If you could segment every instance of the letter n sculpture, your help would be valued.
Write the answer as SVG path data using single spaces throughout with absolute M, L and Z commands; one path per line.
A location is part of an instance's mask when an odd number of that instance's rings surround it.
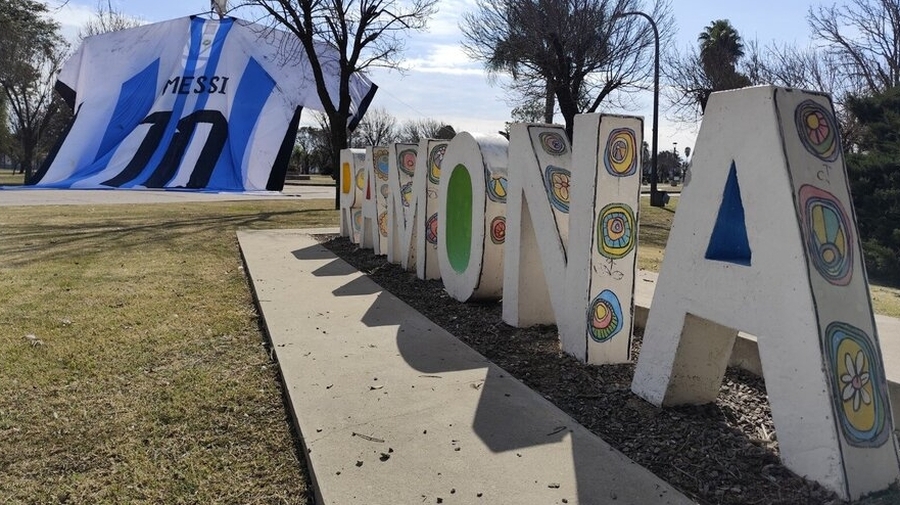
M 669 405 L 714 402 L 738 329 L 756 336 L 782 459 L 794 472 L 817 481 L 849 500 L 886 488 L 900 478 L 888 390 L 836 120 L 830 99 L 825 95 L 767 86 L 713 94 L 709 100 L 694 154 L 692 184 L 682 192 L 648 320 L 632 389 L 651 403 Z
M 557 324 L 563 350 L 581 360 L 596 364 L 629 362 L 633 321 L 633 300 L 641 170 L 640 165 L 642 119 L 636 117 L 584 114 L 575 117 L 573 150 L 562 126 L 513 124 L 510 131 L 510 182 L 507 215 L 507 246 L 504 267 L 503 320 L 509 324 L 520 327 L 535 324 Z

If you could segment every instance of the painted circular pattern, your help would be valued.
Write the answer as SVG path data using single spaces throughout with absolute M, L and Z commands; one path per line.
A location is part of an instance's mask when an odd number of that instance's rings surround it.
M 869 337 L 863 330 L 842 322 L 832 322 L 824 331 L 826 359 L 832 390 L 832 401 L 844 435 L 849 444 L 860 447 L 877 447 L 883 445 L 888 439 L 890 430 L 886 430 L 887 422 L 887 385 L 881 363 Z
M 441 168 L 441 164 L 447 148 L 447 144 L 441 144 L 432 149 L 429 155 L 429 162 L 428 177 L 429 181 L 435 184 L 438 184 L 440 180 Z
M 341 167 L 341 194 L 349 194 L 352 188 L 353 181 L 352 178 L 351 166 L 350 163 L 344 162 Z
M 384 180 L 388 180 L 389 160 L 388 156 L 387 151 L 377 151 L 375 158 L 375 174 L 379 179 Z
M 386 199 L 389 198 L 390 194 L 390 186 L 387 184 L 381 184 L 379 187 L 379 191 L 382 197 Z
M 633 250 L 635 242 L 635 220 L 633 210 L 626 204 L 609 204 L 600 211 L 597 221 L 598 252 L 605 257 L 612 259 L 619 259 L 625 257 Z
M 570 179 L 571 175 L 570 171 L 556 166 L 548 165 L 544 172 L 544 183 L 550 202 L 553 207 L 561 212 L 565 213 L 569 213 L 569 197 Z
M 398 154 L 398 164 L 400 171 L 409 176 L 413 176 L 415 171 L 417 155 L 416 150 L 410 149 L 405 149 Z
M 425 227 L 425 238 L 426 242 L 435 246 L 437 245 L 438 237 L 438 215 L 439 214 L 435 213 L 430 216 L 426 222 Z
M 840 153 L 840 146 L 837 123 L 831 111 L 812 100 L 804 100 L 795 111 L 795 122 L 801 142 L 810 153 L 823 161 L 832 162 L 836 160 Z
M 387 211 L 383 211 L 377 215 L 377 220 L 379 232 L 382 237 L 387 237 L 388 233 L 387 226 L 388 217 L 387 215 Z
M 413 182 L 405 183 L 401 188 L 400 192 L 401 198 L 401 203 L 403 207 L 410 207 L 412 199 L 413 193 Z
M 853 241 L 852 232 L 847 215 L 838 199 L 828 192 L 810 185 L 805 185 L 800 188 L 799 195 L 801 215 L 801 225 L 810 258 L 815 268 L 824 279 L 832 284 L 841 286 L 849 284 L 852 278 L 853 256 Z
M 359 190 L 363 190 L 365 186 L 365 171 L 361 169 L 356 172 L 355 180 L 356 186 Z
M 604 163 L 608 173 L 614 176 L 621 177 L 629 176 L 636 173 L 638 164 L 637 147 L 635 132 L 629 128 L 620 128 L 612 131 L 608 139 L 604 156 Z
M 358 233 L 362 230 L 363 222 L 363 214 L 361 209 L 359 210 L 354 210 L 352 213 L 353 220 L 352 218 L 353 228 L 354 232 Z
M 507 178 L 502 176 L 495 176 L 491 175 L 487 181 L 487 193 L 490 200 L 501 203 L 506 203 L 508 183 Z
M 559 133 L 553 132 L 544 132 L 539 134 L 539 140 L 545 152 L 553 156 L 560 156 L 566 153 L 568 150 L 567 144 L 565 140 Z
M 490 235 L 491 241 L 495 244 L 502 244 L 505 242 L 506 226 L 506 218 L 503 216 L 498 216 L 493 218 L 490 224 Z
M 622 310 L 621 305 L 616 295 L 611 290 L 603 290 L 596 296 L 588 307 L 587 316 L 587 320 L 588 336 L 596 342 L 603 342 L 607 341 L 617 334 L 622 329 L 623 323 Z

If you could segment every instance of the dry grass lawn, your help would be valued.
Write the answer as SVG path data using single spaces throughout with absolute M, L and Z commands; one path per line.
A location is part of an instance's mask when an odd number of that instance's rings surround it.
M 678 203 L 678 196 L 673 196 L 665 207 L 653 207 L 649 205 L 649 198 L 641 198 L 641 203 L 639 219 L 639 233 L 638 268 L 658 272 L 662 264 L 666 243 Z
M 277 369 L 267 354 L 234 234 L 237 228 L 300 227 L 337 224 L 331 201 L 272 201 L 256 202 L 129 206 L 75 206 L 4 208 L 0 214 L 0 477 L 0 503 L 309 503 L 304 462 L 298 456 L 282 399 Z
M 0 186 L 9 185 L 22 185 L 24 181 L 24 174 L 12 174 L 11 170 L 4 169 L 0 169 Z

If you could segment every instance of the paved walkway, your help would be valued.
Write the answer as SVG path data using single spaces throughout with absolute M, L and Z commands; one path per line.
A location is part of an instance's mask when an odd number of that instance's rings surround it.
M 605 443 L 556 407 L 322 247 L 306 232 L 295 230 L 239 231 L 240 247 L 281 369 L 295 420 L 305 444 L 318 503 L 381 505 L 424 503 L 467 504 L 686 504 L 691 502 L 679 492 Z

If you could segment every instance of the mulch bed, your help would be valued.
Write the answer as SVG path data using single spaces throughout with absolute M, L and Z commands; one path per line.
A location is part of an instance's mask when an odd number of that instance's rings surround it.
M 522 328 L 511 327 L 501 320 L 501 303 L 461 303 L 449 297 L 440 281 L 423 281 L 367 249 L 361 249 L 343 237 L 322 236 L 323 245 L 392 293 L 546 398 L 615 448 L 671 484 L 687 496 L 705 504 L 749 505 L 772 504 L 842 504 L 836 495 L 817 484 L 797 476 L 781 464 L 778 455 L 778 444 L 763 379 L 740 369 L 728 368 L 715 404 L 659 409 L 642 400 L 630 391 L 635 364 L 605 365 L 586 365 L 561 352 L 556 327 L 551 325 Z M 633 353 L 635 361 L 640 349 L 642 329 L 636 329 Z M 881 498 L 866 503 L 891 503 Z

